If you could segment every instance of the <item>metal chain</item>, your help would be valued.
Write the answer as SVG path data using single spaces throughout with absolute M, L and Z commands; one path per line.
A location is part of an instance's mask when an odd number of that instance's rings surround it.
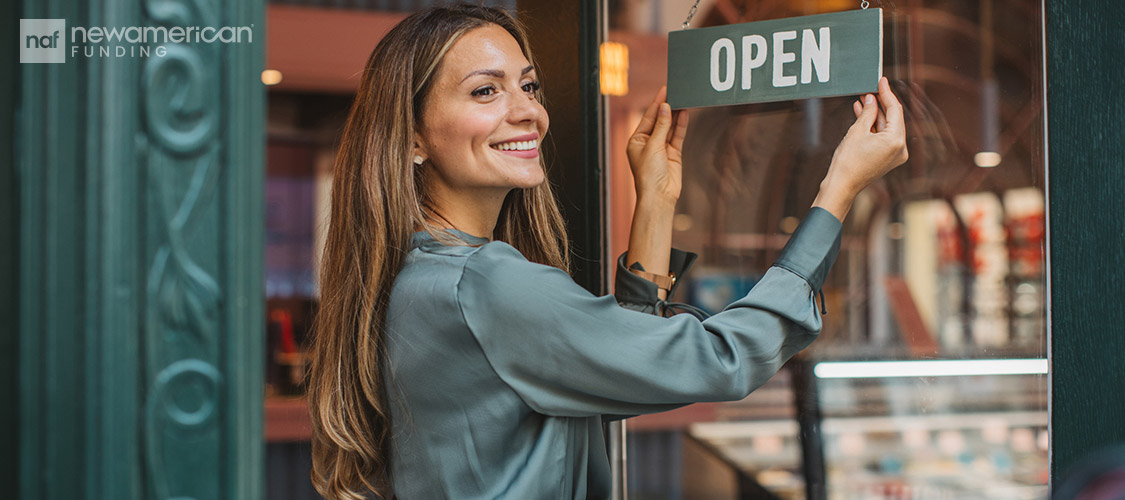
M 690 9 L 681 29 L 686 29 L 690 27 L 690 23 L 694 16 L 697 12 L 700 0 L 696 0 Z M 861 8 L 865 10 L 869 8 L 870 4 L 869 0 L 861 0 Z M 742 8 L 745 9 L 746 4 L 745 1 L 742 5 Z
M 690 23 L 697 11 L 700 0 L 695 0 L 695 2 L 690 9 L 688 14 L 682 26 L 682 29 L 687 29 L 690 25 Z
M 690 23 L 694 16 L 697 12 L 700 0 L 696 0 L 690 9 L 681 29 L 686 29 L 690 27 Z M 861 0 L 861 8 L 865 10 L 869 8 L 870 4 L 869 0 Z M 745 1 L 742 5 L 744 10 L 746 4 Z

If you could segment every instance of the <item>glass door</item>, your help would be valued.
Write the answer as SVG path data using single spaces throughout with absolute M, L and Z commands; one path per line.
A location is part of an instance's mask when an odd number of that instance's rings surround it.
M 870 3 L 884 9 L 884 71 L 905 106 L 911 160 L 860 195 L 846 221 L 840 255 L 824 288 L 828 310 L 821 337 L 771 381 L 743 401 L 690 407 L 627 421 L 627 481 L 631 498 L 870 498 L 1046 498 L 1048 472 L 1044 156 L 1042 4 L 1035 0 L 901 0 Z M 693 110 L 685 151 L 684 185 L 675 222 L 674 246 L 699 253 L 701 259 L 676 298 L 714 312 L 746 292 L 772 263 L 813 200 L 836 145 L 853 119 L 850 97 Z M 609 203 L 611 256 L 625 250 L 633 201 L 623 146 L 644 106 L 666 78 L 666 33 L 680 27 L 694 1 L 611 2 L 609 40 L 627 47 L 628 89 L 609 99 L 610 133 Z M 775 2 L 719 0 L 700 2 L 692 28 L 858 9 L 861 2 L 818 0 Z

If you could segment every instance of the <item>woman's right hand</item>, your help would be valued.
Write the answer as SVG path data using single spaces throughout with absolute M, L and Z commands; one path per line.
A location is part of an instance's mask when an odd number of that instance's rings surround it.
M 628 161 L 633 174 L 638 200 L 658 199 L 674 205 L 680 194 L 682 181 L 682 151 L 688 125 L 688 115 L 686 109 L 673 112 L 666 102 L 666 87 L 661 87 L 641 119 L 635 131 L 628 141 L 626 149 Z
M 859 192 L 894 168 L 904 163 L 908 158 L 905 136 L 904 114 L 902 106 L 891 90 L 887 79 L 883 76 L 878 83 L 878 104 L 874 95 L 866 94 L 862 102 L 856 101 L 852 106 L 857 118 L 835 151 L 828 172 L 821 184 L 820 192 L 813 204 L 827 210 L 842 221 Z M 885 111 L 879 109 L 879 103 Z

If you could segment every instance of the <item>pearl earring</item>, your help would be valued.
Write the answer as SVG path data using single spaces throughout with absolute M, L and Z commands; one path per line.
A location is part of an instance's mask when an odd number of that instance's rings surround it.
M 413 163 L 416 165 L 422 165 L 424 161 L 424 158 L 420 155 L 415 155 L 413 159 Z

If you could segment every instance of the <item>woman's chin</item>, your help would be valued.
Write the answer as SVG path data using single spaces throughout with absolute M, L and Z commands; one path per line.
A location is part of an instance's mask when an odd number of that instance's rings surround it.
M 535 167 L 512 177 L 511 180 L 513 188 L 528 189 L 537 187 L 545 182 L 546 178 L 541 167 L 537 166 Z

